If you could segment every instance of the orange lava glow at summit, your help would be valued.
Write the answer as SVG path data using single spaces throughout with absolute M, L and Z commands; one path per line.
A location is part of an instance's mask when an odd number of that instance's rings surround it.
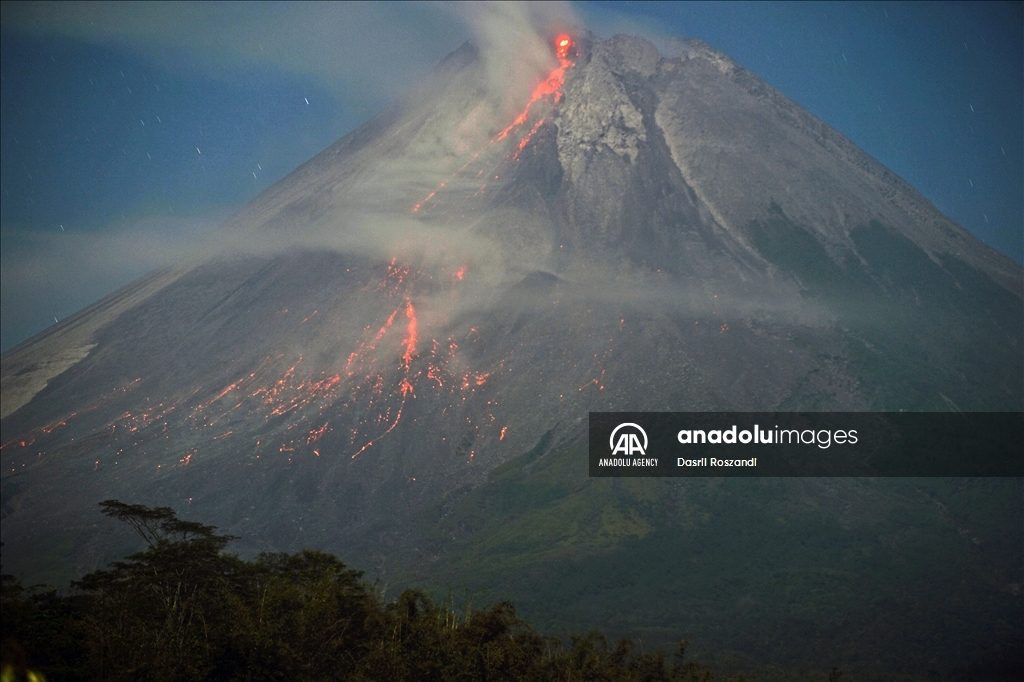
M 487 143 L 484 148 L 477 150 L 465 164 L 451 175 L 411 208 L 411 213 L 417 213 L 429 203 L 436 200 L 439 192 L 474 163 L 487 146 L 504 140 L 528 121 L 534 104 L 549 97 L 556 103 L 561 100 L 566 70 L 576 64 L 569 57 L 574 54 L 575 43 L 568 34 L 560 34 L 554 41 L 555 54 L 560 64 L 537 84 L 526 106 L 510 124 Z M 511 160 L 516 161 L 546 120 L 541 118 L 521 137 L 515 152 L 511 154 Z M 485 182 L 474 196 L 481 194 L 488 187 Z M 477 177 L 485 173 L 481 169 Z M 494 179 L 498 179 L 499 175 L 493 175 Z
M 556 48 L 556 53 L 559 59 L 567 59 L 569 51 L 572 46 L 572 42 L 571 37 L 566 34 L 562 34 L 557 37 L 555 42 Z
M 561 89 L 564 83 L 565 70 L 575 64 L 569 58 L 569 53 L 573 46 L 572 38 L 566 34 L 560 34 L 555 41 L 556 54 L 559 60 L 559 66 L 552 71 L 549 75 L 536 86 L 525 108 L 508 127 L 498 134 L 496 140 L 504 140 L 512 130 L 526 122 L 533 104 L 538 101 L 550 95 L 554 95 L 554 102 L 560 101 L 562 94 Z

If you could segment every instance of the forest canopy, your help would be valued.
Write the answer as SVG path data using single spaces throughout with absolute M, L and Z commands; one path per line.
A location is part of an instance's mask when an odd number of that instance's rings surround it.
M 100 505 L 102 513 L 130 525 L 141 538 L 145 548 L 58 591 L 25 588 L 11 575 L 2 576 L 2 653 L 5 678 L 63 680 L 386 680 L 509 680 L 708 681 L 715 677 L 697 662 L 685 660 L 685 639 L 671 659 L 662 651 L 645 652 L 631 639 L 621 639 L 613 647 L 601 633 L 562 637 L 541 635 L 517 615 L 514 605 L 504 601 L 484 609 L 437 605 L 423 590 L 407 590 L 392 601 L 330 553 L 308 550 L 293 554 L 265 553 L 248 562 L 225 550 L 233 537 L 218 533 L 215 527 L 178 518 L 173 510 L 107 500 Z

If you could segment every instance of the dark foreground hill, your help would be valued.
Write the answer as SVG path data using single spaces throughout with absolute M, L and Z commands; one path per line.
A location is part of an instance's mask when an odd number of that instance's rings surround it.
M 735 661 L 828 667 L 840 657 L 866 669 L 942 671 L 1020 651 L 1023 630 L 1024 530 L 1021 480 L 812 480 L 601 481 L 587 478 L 585 425 L 588 410 L 1021 411 L 1024 404 L 1022 268 L 977 241 L 884 167 L 723 55 L 697 42 L 666 58 L 644 40 L 619 36 L 603 42 L 581 31 L 550 52 L 540 85 L 495 77 L 497 65 L 468 45 L 452 54 L 418 90 L 272 187 L 224 226 L 222 250 L 130 286 L 3 355 L 2 511 L 5 570 L 56 582 L 92 571 L 124 553 L 110 527 L 96 521 L 95 504 L 113 497 L 189 510 L 237 537 L 243 555 L 317 547 L 372 570 L 389 586 L 418 582 L 459 589 L 483 586 L 516 600 L 532 621 L 580 630 L 598 624 L 659 641 L 682 629 L 699 647 Z

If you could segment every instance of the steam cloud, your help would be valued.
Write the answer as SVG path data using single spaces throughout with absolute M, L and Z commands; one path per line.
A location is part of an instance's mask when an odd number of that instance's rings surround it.
M 481 215 L 466 208 L 489 178 L 481 173 L 505 157 L 491 141 L 523 107 L 536 83 L 557 64 L 551 42 L 557 30 L 574 23 L 567 4 L 483 3 L 447 5 L 443 10 L 458 18 L 467 28 L 479 50 L 480 60 L 445 86 L 442 79 L 424 78 L 405 101 L 401 126 L 346 161 L 358 169 L 339 181 L 330 180 L 328 169 L 319 189 L 310 189 L 307 178 L 282 191 L 284 196 L 316 204 L 319 217 L 310 221 L 288 221 L 287 227 L 270 220 L 260 227 L 242 219 L 215 233 L 216 249 L 264 256 L 296 248 L 329 249 L 386 261 L 395 258 L 435 271 L 453 272 L 464 265 L 493 285 L 532 269 L 545 268 L 552 249 L 550 231 L 535 218 L 505 209 Z M 441 220 L 436 212 L 412 210 L 442 185 L 447 213 Z M 472 173 L 459 171 L 476 158 Z
M 396 258 L 434 275 L 447 276 L 465 267 L 474 285 L 463 298 L 462 307 L 486 306 L 528 271 L 552 269 L 553 231 L 540 218 L 510 209 L 460 212 L 488 178 L 476 175 L 504 158 L 490 142 L 520 111 L 538 81 L 557 64 L 551 45 L 554 35 L 579 24 L 567 3 L 460 3 L 415 9 L 417 23 L 447 25 L 436 42 L 428 46 L 410 24 L 385 7 L 308 6 L 257 13 L 236 28 L 229 28 L 225 15 L 203 6 L 170 17 L 159 5 L 128 15 L 116 4 L 59 9 L 47 4 L 5 11 L 5 17 L 26 26 L 97 40 L 120 40 L 149 50 L 156 56 L 169 45 L 183 47 L 208 68 L 261 60 L 312 74 L 337 89 L 352 86 L 367 89 L 370 99 L 395 96 L 397 88 L 409 86 L 393 74 L 412 73 L 418 80 L 405 105 L 416 113 L 402 118 L 401 128 L 365 149 L 350 164 L 358 169 L 339 182 L 327 176 L 311 191 L 304 179 L 282 189 L 287 200 L 315 204 L 318 217 L 257 225 L 238 219 L 212 230 L 215 219 L 186 223 L 155 216 L 134 226 L 91 233 L 34 235 L 11 241 L 6 225 L 3 259 L 5 319 L 64 316 L 152 269 L 214 254 L 268 256 L 296 249 L 328 249 L 386 262 Z M 641 283 L 599 277 L 586 283 L 587 292 L 611 302 L 676 307 L 698 305 L 694 297 Z M 437 62 L 431 51 L 443 44 L 446 51 L 458 34 L 468 34 L 479 49 L 479 63 L 457 75 L 448 90 L 440 89 L 423 68 L 395 68 L 395 64 Z M 446 211 L 410 210 L 443 184 Z M 42 303 L 70 290 L 76 292 L 59 311 L 44 310 Z M 458 172 L 475 154 L 480 156 L 472 174 Z
M 356 191 L 348 192 L 342 218 L 283 233 L 210 228 L 226 216 L 217 213 L 191 223 L 156 214 L 135 224 L 85 233 L 42 232 L 30 226 L 3 225 L 4 350 L 57 317 L 64 317 L 147 272 L 201 254 L 238 251 L 266 255 L 294 248 L 330 248 L 383 257 L 395 251 L 435 261 L 443 255 L 446 268 L 454 258 L 494 256 L 495 245 L 471 237 L 471 226 L 450 226 L 423 239 L 423 222 L 410 217 L 405 200 L 442 181 L 452 161 L 484 144 L 490 131 L 551 58 L 543 31 L 572 17 L 567 4 L 445 4 L 407 5 L 342 3 L 233 6 L 148 4 L 128 9 L 120 3 L 74 5 L 63 3 L 3 3 L 3 25 L 37 35 L 62 35 L 85 41 L 125 45 L 174 70 L 184 53 L 194 65 L 218 76 L 234 67 L 262 66 L 313 78 L 370 116 L 423 80 L 435 64 L 469 37 L 481 45 L 487 76 L 487 101 L 433 141 L 418 140 L 402 163 L 381 158 Z
M 62 318 L 76 312 L 120 287 L 154 270 L 199 259 L 221 216 L 214 215 L 202 220 L 188 220 L 154 217 L 100 231 L 53 230 L 43 231 L 3 226 L 3 249 L 0 259 L 0 299 L 4 316 L 3 346 L 5 350 L 28 331 L 52 324 L 54 317 Z

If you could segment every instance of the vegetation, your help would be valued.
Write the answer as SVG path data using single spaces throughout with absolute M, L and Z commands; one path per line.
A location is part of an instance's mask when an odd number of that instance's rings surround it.
M 37 679 L 40 672 L 49 680 L 249 680 L 505 680 L 708 681 L 714 674 L 684 657 L 687 641 L 680 642 L 672 661 L 661 651 L 645 652 L 632 640 L 622 639 L 612 647 L 600 632 L 564 638 L 542 636 L 518 617 L 512 604 L 505 601 L 485 610 L 468 608 L 460 612 L 433 602 L 423 591 L 408 590 L 390 602 L 332 555 L 308 550 L 295 554 L 263 554 L 248 562 L 224 551 L 232 536 L 218 534 L 213 526 L 178 519 L 171 509 L 130 505 L 111 500 L 101 504 L 103 513 L 131 525 L 146 544 L 146 549 L 89 575 L 61 592 L 25 589 L 11 576 L 4 576 L 2 596 L 3 679 Z
M 472 537 L 448 542 L 451 570 L 464 570 L 459 583 L 486 590 L 500 584 L 536 626 L 559 633 L 599 621 L 607 634 L 557 637 L 540 635 L 507 600 L 482 610 L 442 604 L 421 590 L 408 590 L 391 601 L 333 556 L 319 552 L 263 554 L 248 562 L 225 551 L 231 538 L 206 525 L 178 519 L 172 510 L 106 501 L 102 512 L 134 527 L 145 548 L 57 592 L 23 588 L 11 575 L 2 577 L 2 680 L 28 679 L 32 669 L 49 680 L 713 680 L 712 672 L 683 656 L 691 651 L 684 640 L 667 656 L 681 612 L 690 614 L 686 632 L 706 644 L 696 655 L 720 669 L 754 671 L 761 682 L 852 682 L 939 679 L 937 672 L 921 676 L 899 670 L 953 670 L 945 680 L 1020 680 L 1020 616 L 992 603 L 993 596 L 963 586 L 964 571 L 981 571 L 1001 584 L 1020 573 L 1020 542 L 1015 530 L 995 522 L 1019 496 L 1019 487 L 1000 480 L 912 479 L 892 481 L 900 491 L 943 501 L 941 518 L 957 518 L 950 535 L 963 542 L 934 542 L 937 520 L 906 518 L 910 508 L 875 500 L 876 523 L 837 531 L 811 485 L 797 504 L 772 480 L 733 485 L 710 479 L 684 488 L 639 486 L 632 480 L 590 481 L 583 497 L 606 511 L 578 528 L 539 525 L 538 509 L 562 506 L 573 484 L 563 457 L 533 455 L 499 468 L 488 484 L 462 495 L 433 526 L 443 533 L 456 523 Z M 516 565 L 522 581 L 511 581 L 500 565 L 513 562 L 514 550 L 534 555 L 538 561 Z M 925 659 L 941 648 L 963 651 L 951 661 Z M 968 526 L 983 539 L 980 547 L 955 531 Z M 789 613 L 782 628 L 770 629 L 780 608 Z M 620 632 L 642 637 L 647 650 L 636 639 L 609 640 Z M 541 602 L 560 619 L 538 618 Z M 830 671 L 821 661 L 839 662 L 846 672 Z M 861 532 L 877 535 L 876 544 L 865 544 Z M 765 556 L 764 563 L 751 567 L 748 556 Z M 878 581 L 880 560 L 890 586 Z M 946 620 L 942 629 L 930 624 L 937 614 Z M 637 585 L 634 571 L 653 577 Z M 481 582 L 465 580 L 471 566 Z M 471 539 L 478 535 L 489 538 L 483 547 Z M 985 630 L 969 642 L 964 632 Z M 778 545 L 776 554 L 766 553 L 765 544 Z M 986 642 L 984 656 L 970 654 Z
M 755 673 L 762 682 L 824 681 L 835 664 L 844 671 L 843 681 L 907 680 L 909 675 L 947 674 L 957 668 L 1011 671 L 950 679 L 1007 680 L 1021 678 L 1024 616 L 1018 592 L 1024 564 L 1024 522 L 1019 513 L 1024 495 L 1020 478 L 601 479 L 587 477 L 585 437 L 515 458 L 494 469 L 482 485 L 454 492 L 421 515 L 422 550 L 438 559 L 407 581 L 443 592 L 454 584 L 514 602 L 520 615 L 542 631 L 578 631 L 596 622 L 610 638 L 625 634 L 643 641 L 648 648 L 669 648 L 682 635 L 693 640 L 689 653 L 720 673 Z

